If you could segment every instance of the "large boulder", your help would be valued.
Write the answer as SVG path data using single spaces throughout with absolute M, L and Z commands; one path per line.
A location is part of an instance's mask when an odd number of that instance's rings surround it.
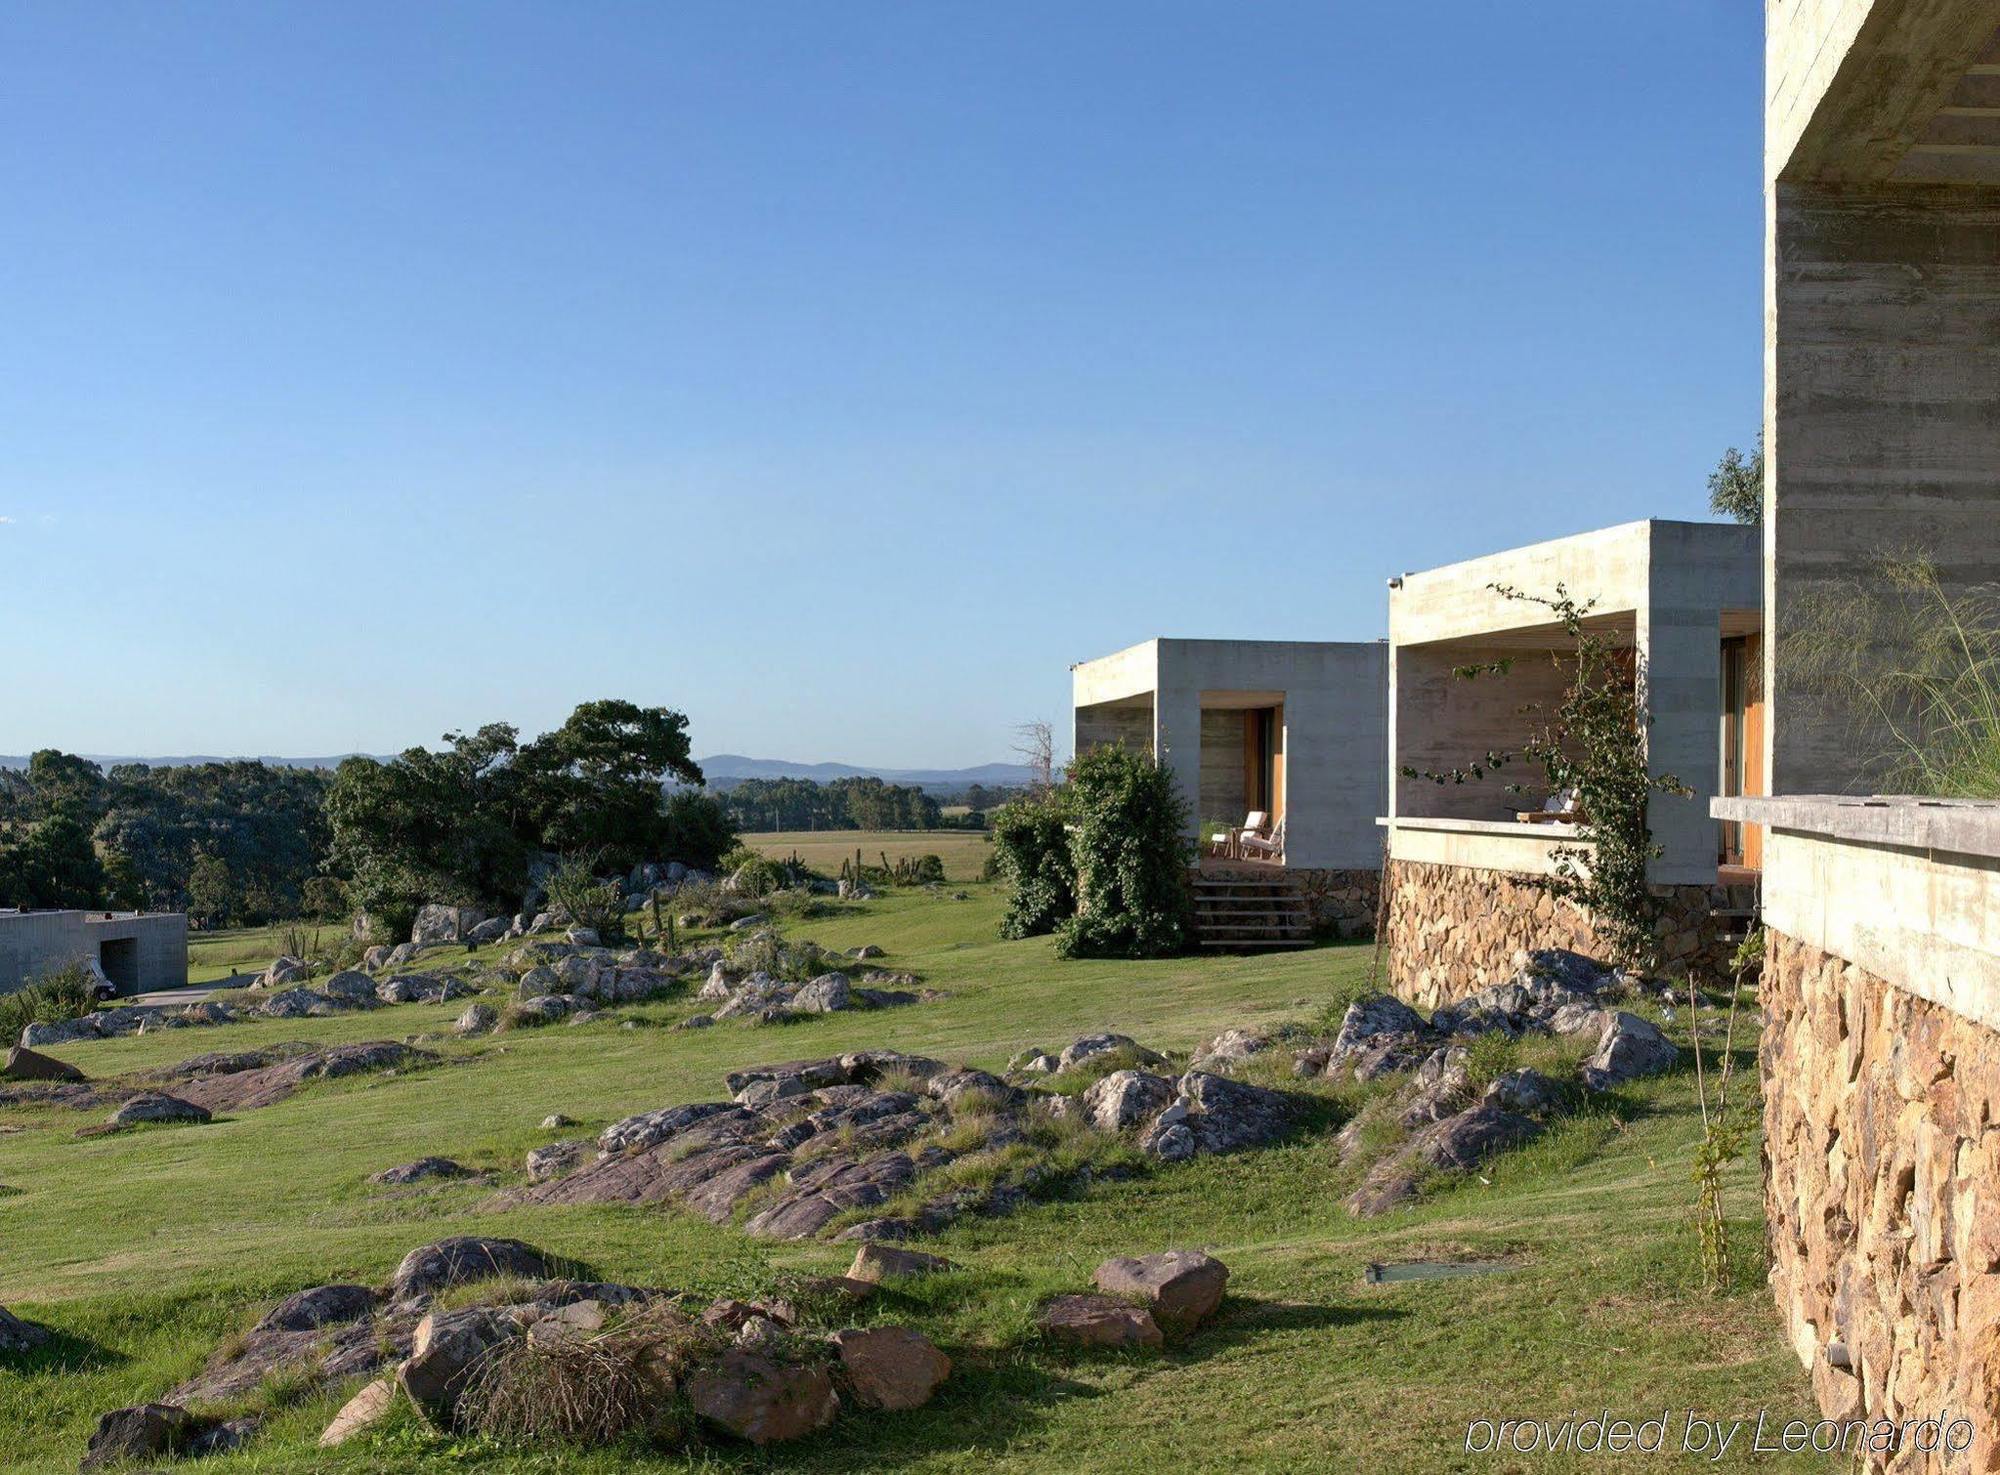
M 838 1413 L 838 1400 L 830 1375 L 822 1368 L 789 1364 L 750 1349 L 732 1348 L 714 1362 L 694 1370 L 684 1388 L 691 1409 L 708 1425 L 756 1445 L 799 1438 L 827 1427 Z
M 879 1283 L 890 1278 L 947 1271 L 955 1268 L 952 1262 L 939 1256 L 880 1243 L 870 1242 L 861 1244 L 847 1273 L 847 1279 L 860 1282 Z
M 454 1027 L 455 1033 L 462 1037 L 471 1037 L 489 1032 L 496 1026 L 499 1016 L 490 1006 L 476 1003 L 469 1006 L 458 1019 Z
M 69 1063 L 37 1052 L 25 1046 L 16 1046 L 8 1050 L 4 1063 L 0 1068 L 0 1080 L 21 1082 L 39 1081 L 81 1082 L 87 1078 L 82 1071 Z
M 506 917 L 493 917 L 481 922 L 467 931 L 463 940 L 469 943 L 482 946 L 494 943 L 503 939 L 509 934 L 511 927 L 510 919 Z
M 113 1128 L 124 1128 L 145 1124 L 170 1124 L 205 1123 L 211 1120 L 211 1113 L 206 1109 L 172 1095 L 148 1092 L 132 1097 L 123 1103 L 108 1121 Z
M 461 943 L 483 918 L 476 909 L 438 904 L 428 904 L 419 909 L 412 927 L 410 943 L 417 947 L 434 946 Z
M 304 961 L 290 955 L 279 955 L 249 987 L 256 990 L 283 988 L 303 982 L 310 977 L 310 966 Z
M 365 1386 L 344 1404 L 321 1435 L 318 1444 L 323 1448 L 335 1447 L 360 1434 L 386 1416 L 393 1405 L 398 1385 L 393 1379 L 379 1378 Z
M 263 1002 L 259 1012 L 270 1018 L 296 1019 L 306 1017 L 324 1000 L 324 996 L 312 990 L 304 988 L 292 988 L 273 994 Z
M 457 1427 L 457 1405 L 462 1394 L 493 1351 L 521 1333 L 520 1324 L 509 1312 L 483 1306 L 426 1315 L 416 1328 L 411 1355 L 397 1370 L 398 1383 L 433 1429 L 448 1433 Z
M 377 988 L 375 981 L 365 973 L 354 970 L 344 970 L 336 973 L 319 985 L 319 992 L 327 996 L 347 1002 L 364 1006 L 376 1002 Z
M 1284 1093 L 1206 1072 L 1191 1071 L 1181 1079 L 1176 1104 L 1188 1107 L 1186 1124 L 1200 1152 L 1213 1154 L 1231 1152 L 1267 1144 L 1289 1134 L 1296 1122 L 1295 1100 Z
M 583 1164 L 589 1150 L 589 1143 L 571 1139 L 531 1150 L 526 1157 L 526 1171 L 529 1184 L 539 1184 L 563 1177 Z
M 1679 1061 L 1679 1050 L 1658 1028 L 1642 1018 L 1625 1011 L 1615 1011 L 1605 1021 L 1596 1052 L 1582 1066 L 1582 1079 L 1589 1090 L 1603 1091 L 1640 1077 L 1661 1073 L 1674 1067 Z
M 835 972 L 817 976 L 798 989 L 789 1006 L 797 1012 L 815 1014 L 835 1012 L 852 1007 L 852 991 L 848 978 L 843 974 Z
M 1117 1070 L 1093 1083 L 1082 1096 L 1084 1119 L 1101 1131 L 1113 1132 L 1138 1127 L 1159 1114 L 1175 1098 L 1175 1085 L 1165 1078 L 1133 1069 Z
M 178 1456 L 188 1452 L 211 1425 L 175 1404 L 153 1403 L 118 1409 L 103 1415 L 89 1439 L 80 1469 L 87 1472 L 135 1460 Z
M 405 1185 L 433 1179 L 459 1179 L 471 1176 L 471 1171 L 455 1161 L 441 1156 L 425 1157 L 381 1171 L 371 1176 L 369 1182 L 381 1185 Z
M 555 1273 L 541 1252 L 519 1240 L 468 1236 L 452 1237 L 411 1251 L 399 1265 L 392 1283 L 394 1298 L 402 1303 L 423 1299 L 451 1286 L 504 1276 L 544 1279 Z
M 1107 1294 L 1142 1303 L 1163 1329 L 1178 1332 L 1190 1331 L 1208 1318 L 1221 1302 L 1230 1273 L 1225 1264 L 1201 1252 L 1177 1250 L 1134 1258 L 1113 1258 L 1097 1267 L 1093 1284 Z
M 280 1302 L 256 1326 L 255 1331 L 301 1332 L 317 1330 L 325 1326 L 347 1324 L 372 1314 L 378 1302 L 377 1292 L 359 1284 L 335 1283 L 300 1291 Z
M 948 1376 L 952 1366 L 950 1358 L 918 1331 L 900 1325 L 838 1331 L 829 1339 L 840 1358 L 843 1375 L 857 1402 L 865 1407 L 888 1410 L 906 1410 L 924 1405 Z
M 87 1016 L 76 1019 L 30 1023 L 24 1027 L 19 1041 L 20 1047 L 35 1049 L 103 1038 L 94 1019 Z
M 1130 1037 L 1114 1033 L 1101 1033 L 1078 1039 L 1064 1049 L 1058 1058 L 1059 1069 L 1065 1071 L 1076 1067 L 1095 1057 L 1115 1052 L 1125 1051 L 1133 1058 L 1143 1064 L 1160 1064 L 1162 1057 L 1140 1045 Z
M 1090 1349 L 1160 1348 L 1165 1338 L 1150 1312 L 1105 1295 L 1064 1295 L 1053 1298 L 1042 1308 L 1037 1321 L 1038 1329 L 1052 1341 Z

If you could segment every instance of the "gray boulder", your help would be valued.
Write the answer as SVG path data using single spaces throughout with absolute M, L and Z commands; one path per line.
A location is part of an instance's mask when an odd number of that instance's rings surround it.
M 428 1314 L 416 1327 L 411 1356 L 396 1370 L 399 1383 L 428 1424 L 442 1433 L 457 1429 L 457 1402 L 492 1351 L 521 1333 L 520 1323 L 505 1311 L 481 1307 Z
M 113 1128 L 123 1128 L 145 1124 L 205 1123 L 212 1119 L 208 1109 L 164 1093 L 142 1093 L 124 1102 L 108 1121 Z
M 470 1037 L 490 1032 L 498 1022 L 498 1015 L 490 1006 L 475 1003 L 464 1011 L 454 1025 L 454 1032 L 461 1037 Z
M 23 1320 L 0 1308 L 0 1356 L 21 1354 L 40 1346 L 48 1340 L 50 1333 L 43 1327 Z
M 1065 1071 L 1076 1067 L 1097 1056 L 1119 1051 L 1127 1051 L 1143 1064 L 1160 1064 L 1162 1059 L 1158 1054 L 1146 1049 L 1128 1036 L 1108 1032 L 1088 1036 L 1078 1039 L 1065 1048 L 1058 1058 L 1059 1069 Z
M 254 990 L 263 990 L 286 987 L 303 981 L 310 976 L 310 967 L 304 961 L 289 955 L 281 955 L 249 986 Z
M 1273 1048 L 1274 1042 L 1269 1035 L 1253 1029 L 1231 1028 L 1218 1035 L 1196 1050 L 1190 1062 L 1191 1069 L 1225 1069 Z
M 58 1021 L 30 1023 L 24 1027 L 19 1042 L 22 1047 L 40 1048 L 102 1038 L 96 1023 L 87 1016 L 82 1018 Z
M 1583 1082 L 1592 1091 L 1602 1091 L 1641 1077 L 1660 1073 L 1675 1067 L 1679 1058 L 1679 1049 L 1648 1021 L 1624 1011 L 1615 1011 L 1606 1022 L 1596 1051 L 1581 1069 Z
M 1345 1013 L 1333 1046 L 1333 1054 L 1336 1059 L 1358 1052 L 1366 1043 L 1379 1036 L 1422 1034 L 1428 1027 L 1423 1018 L 1407 1005 L 1389 995 L 1375 995 L 1353 1002 Z
M 330 997 L 352 1003 L 365 1005 L 377 1001 L 377 984 L 365 973 L 353 970 L 345 970 L 336 973 L 319 986 L 318 991 Z
M 511 929 L 510 919 L 504 916 L 490 918 L 481 922 L 466 933 L 464 941 L 477 945 L 487 945 L 498 942 L 507 937 Z
M 23 1046 L 17 1046 L 8 1050 L 4 1063 L 0 1065 L 0 1081 L 42 1081 L 79 1082 L 87 1079 L 82 1071 L 67 1062 L 42 1054 Z
M 418 910 L 409 942 L 416 947 L 435 946 L 462 943 L 470 932 L 483 920 L 476 909 L 429 903 Z
M 589 1143 L 573 1140 L 555 1143 L 531 1150 L 526 1157 L 527 1180 L 533 1185 L 563 1177 L 583 1164 L 589 1152 Z
M 391 1283 L 394 1297 L 399 1302 L 415 1302 L 452 1286 L 506 1276 L 539 1279 L 551 1278 L 555 1270 L 541 1252 L 519 1240 L 460 1235 L 411 1250 L 400 1264 Z
M 1156 1116 L 1174 1100 L 1175 1085 L 1163 1077 L 1132 1069 L 1113 1072 L 1092 1084 L 1083 1095 L 1084 1119 L 1100 1131 L 1114 1132 L 1138 1127 Z
M 849 981 L 844 974 L 834 972 L 817 976 L 799 989 L 792 999 L 790 1007 L 797 1012 L 815 1014 L 836 1012 L 852 1006 L 852 993 Z
M 374 1174 L 369 1181 L 380 1185 L 404 1185 L 432 1179 L 458 1179 L 471 1176 L 471 1172 L 456 1161 L 439 1156 L 427 1156 Z

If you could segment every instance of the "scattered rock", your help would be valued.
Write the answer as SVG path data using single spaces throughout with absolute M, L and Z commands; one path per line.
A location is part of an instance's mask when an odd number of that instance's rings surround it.
M 569 1140 L 531 1150 L 526 1156 L 526 1170 L 529 1183 L 538 1184 L 561 1178 L 581 1165 L 589 1151 L 589 1144 L 579 1140 Z
M 339 1411 L 321 1435 L 318 1444 L 323 1448 L 335 1447 L 358 1435 L 387 1415 L 393 1405 L 398 1383 L 388 1378 L 379 1378 L 363 1387 Z
M 1589 1089 L 1596 1091 L 1606 1090 L 1634 1079 L 1663 1072 L 1675 1066 L 1679 1058 L 1679 1049 L 1648 1021 L 1624 1011 L 1616 1011 L 1606 1020 L 1596 1051 L 1582 1067 L 1582 1079 Z
M 1554 1081 L 1532 1068 L 1520 1068 L 1501 1075 L 1490 1083 L 1483 1094 L 1484 1100 L 1498 1104 L 1503 1111 L 1534 1116 L 1545 1115 L 1562 1105 L 1562 1088 Z
M 103 1415 L 90 1437 L 80 1469 L 87 1472 L 128 1461 L 159 1456 L 174 1457 L 188 1452 L 195 1440 L 211 1426 L 177 1405 L 152 1403 L 117 1409 Z
M 1162 1329 L 1182 1333 L 1192 1330 L 1212 1314 L 1222 1299 L 1230 1272 L 1222 1262 L 1200 1252 L 1176 1250 L 1135 1258 L 1116 1258 L 1100 1264 L 1092 1280 L 1105 1293 L 1142 1302 Z
M 1162 1059 L 1158 1054 L 1142 1047 L 1130 1037 L 1113 1033 L 1101 1033 L 1079 1039 L 1064 1049 L 1058 1059 L 1059 1070 L 1067 1071 L 1096 1056 L 1118 1051 L 1128 1051 L 1143 1064 L 1160 1064 Z
M 30 1081 L 49 1081 L 80 1082 L 87 1079 L 82 1071 L 73 1065 L 24 1046 L 17 1046 L 7 1050 L 4 1065 L 0 1065 L 0 1080 L 21 1082 Z
M 464 1011 L 454 1025 L 454 1033 L 463 1038 L 469 1038 L 490 1032 L 498 1022 L 498 1014 L 490 1007 L 483 1004 L 473 1004 Z
M 472 1176 L 471 1170 L 450 1159 L 439 1156 L 428 1156 L 381 1171 L 371 1177 L 369 1182 L 386 1185 L 404 1185 L 432 1179 L 458 1179 Z
M 394 1298 L 401 1302 L 419 1301 L 451 1286 L 502 1276 L 518 1276 L 538 1279 L 550 1277 L 554 1272 L 542 1253 L 521 1241 L 460 1235 L 412 1250 L 400 1264 L 392 1282 Z
M 415 947 L 438 946 L 459 943 L 482 921 L 479 912 L 470 908 L 430 904 L 419 908 L 412 929 L 409 945 Z
M 25 1026 L 19 1040 L 21 1047 L 38 1048 L 67 1044 L 85 1040 L 94 1040 L 102 1037 L 97 1025 L 89 1016 L 77 1019 L 31 1023 Z
M 573 1119 L 562 1113 L 553 1113 L 543 1119 L 539 1125 L 541 1130 L 548 1131 L 560 1130 L 578 1125 Z
M 829 1340 L 840 1358 L 843 1375 L 857 1402 L 864 1407 L 888 1410 L 906 1410 L 924 1405 L 950 1374 L 951 1359 L 922 1334 L 908 1327 L 889 1326 L 836 1332 Z
M 264 990 L 287 987 L 310 977 L 310 966 L 302 960 L 288 955 L 281 955 L 249 986 L 254 990 Z
M 429 1424 L 440 1432 L 452 1432 L 455 1428 L 458 1399 L 491 1350 L 519 1334 L 521 1329 L 510 1313 L 492 1308 L 476 1307 L 427 1315 L 416 1327 L 412 1354 L 397 1370 L 397 1382 Z
M 41 1346 L 48 1340 L 50 1334 L 45 1328 L 17 1317 L 0 1307 L 0 1356 L 20 1354 Z
M 1092 1084 L 1083 1095 L 1083 1118 L 1100 1131 L 1115 1132 L 1139 1126 L 1159 1114 L 1175 1097 L 1175 1085 L 1167 1079 L 1132 1069 L 1114 1071 Z
M 175 1096 L 156 1092 L 138 1094 L 124 1102 L 108 1120 L 112 1128 L 121 1129 L 143 1124 L 168 1123 L 205 1123 L 211 1121 L 211 1114 L 207 1109 Z
M 319 992 L 331 997 L 365 1005 L 377 1001 L 377 984 L 365 973 L 353 970 L 344 970 L 336 973 L 319 986 Z
M 952 1262 L 942 1257 L 877 1242 L 861 1244 L 847 1273 L 847 1279 L 864 1282 L 878 1283 L 893 1277 L 943 1272 L 957 1268 Z
M 816 1014 L 840 1011 L 852 1007 L 852 993 L 849 981 L 843 973 L 828 973 L 815 978 L 800 988 L 791 1000 L 790 1007 L 798 1012 Z
M 294 1294 L 267 1313 L 254 1330 L 260 1332 L 301 1332 L 314 1331 L 326 1326 L 350 1323 L 373 1314 L 380 1298 L 370 1287 L 341 1283 L 311 1288 Z
M 1269 1035 L 1253 1029 L 1232 1028 L 1217 1036 L 1196 1050 L 1190 1062 L 1191 1069 L 1226 1069 L 1254 1056 L 1269 1051 L 1275 1043 Z
M 696 1370 L 687 1381 L 685 1391 L 692 1409 L 705 1423 L 756 1445 L 802 1437 L 829 1425 L 838 1411 L 838 1400 L 830 1377 L 824 1369 L 781 1363 L 761 1353 L 735 1347 L 714 1362 Z
M 1075 1346 L 1094 1349 L 1161 1348 L 1165 1338 L 1150 1312 L 1103 1295 L 1062 1295 L 1054 1298 L 1043 1307 L 1037 1320 L 1039 1330 L 1052 1340 Z

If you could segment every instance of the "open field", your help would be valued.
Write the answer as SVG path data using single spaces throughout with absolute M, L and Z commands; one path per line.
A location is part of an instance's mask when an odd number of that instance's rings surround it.
M 934 853 L 941 857 L 949 879 L 960 882 L 978 880 L 988 855 L 992 853 L 991 843 L 983 832 L 948 830 L 912 831 L 798 831 L 743 834 L 742 841 L 767 856 L 780 859 L 796 857 L 817 871 L 832 874 L 859 848 L 867 865 L 879 865 L 885 853 L 890 862 Z
M 1570 1413 L 1810 1416 L 1809 1394 L 1762 1287 L 1755 1143 L 1730 1173 L 1729 1202 L 1743 1269 L 1730 1295 L 1696 1291 L 1687 1158 L 1697 1132 L 1689 1077 L 1674 1074 L 1619 1093 L 1616 1109 L 1572 1119 L 1470 1182 L 1380 1221 L 1353 1221 L 1339 1202 L 1352 1183 L 1322 1133 L 1251 1154 L 1172 1166 L 994 1221 L 963 1223 L 927 1245 L 968 1266 L 862 1314 L 917 1323 L 950 1351 L 957 1369 L 932 1405 L 908 1414 L 846 1417 L 824 1436 L 758 1453 L 716 1444 L 699 1457 L 509 1448 L 424 1436 L 406 1420 L 335 1452 L 312 1442 L 350 1388 L 294 1401 L 275 1389 L 266 1433 L 247 1451 L 187 1467 L 203 1471 L 427 1471 L 588 1472 L 697 1468 L 811 1471 L 1554 1471 L 1659 1468 L 1659 1457 L 1477 1456 L 1462 1452 L 1468 1419 Z M 560 1026 L 438 1046 L 448 1063 L 424 1072 L 319 1083 L 280 1104 L 202 1125 L 77 1141 L 75 1114 L 0 1107 L 0 1303 L 60 1330 L 57 1347 L 0 1370 L 0 1469 L 43 1475 L 72 1471 L 97 1413 L 161 1394 L 281 1294 L 334 1279 L 384 1280 L 408 1248 L 455 1233 L 513 1234 L 609 1277 L 712 1291 L 756 1289 L 778 1268 L 844 1269 L 851 1247 L 759 1243 L 676 1210 L 608 1207 L 475 1212 L 488 1188 L 371 1189 L 367 1175 L 424 1153 L 443 1153 L 514 1183 L 545 1113 L 565 1111 L 590 1132 L 637 1109 L 719 1096 L 721 1072 L 747 1063 L 887 1044 L 997 1069 L 1014 1051 L 1110 1027 L 1182 1051 L 1228 1026 L 1303 1017 L 1363 986 L 1371 949 L 1347 945 L 1272 957 L 1058 963 L 1047 940 L 998 941 L 999 895 L 975 884 L 970 901 L 910 892 L 791 930 L 834 948 L 873 942 L 950 998 L 900 1010 L 832 1015 L 778 1028 L 719 1027 L 697 1032 Z M 1088 1358 L 1047 1351 L 1030 1330 L 1039 1297 L 1082 1288 L 1102 1257 L 1171 1246 L 1207 1247 L 1233 1267 L 1230 1302 L 1205 1330 L 1163 1356 Z M 443 1026 L 463 1005 L 132 1036 L 55 1051 L 96 1075 L 293 1038 L 320 1042 L 389 1037 Z M 1384 1286 L 1361 1283 L 1367 1261 L 1440 1256 L 1507 1257 L 1518 1269 L 1485 1278 Z M 1821 1457 L 1732 1458 L 1718 1468 L 1833 1470 Z M 692 1013 L 691 1003 L 625 1010 L 655 1025 Z
M 211 982 L 245 972 L 258 973 L 269 965 L 274 957 L 284 950 L 286 932 L 295 926 L 305 934 L 309 946 L 316 935 L 328 945 L 343 933 L 342 927 L 308 923 L 282 923 L 258 927 L 221 929 L 209 932 L 189 931 L 189 983 Z

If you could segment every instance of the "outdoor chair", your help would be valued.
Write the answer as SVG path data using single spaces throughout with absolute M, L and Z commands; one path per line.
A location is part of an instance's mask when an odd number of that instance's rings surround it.
M 1238 844 L 1241 857 L 1247 859 L 1255 858 L 1281 861 L 1283 857 L 1285 821 L 1280 817 L 1268 836 L 1247 829 L 1239 835 Z
M 1268 814 L 1263 811 L 1249 811 L 1241 827 L 1222 827 L 1212 840 L 1211 853 L 1214 858 L 1235 859 L 1241 856 L 1240 845 L 1242 837 L 1247 833 L 1261 832 L 1268 821 Z
M 1516 819 L 1523 823 L 1576 823 L 1582 818 L 1576 790 L 1571 788 L 1549 796 L 1538 810 L 1517 812 Z

